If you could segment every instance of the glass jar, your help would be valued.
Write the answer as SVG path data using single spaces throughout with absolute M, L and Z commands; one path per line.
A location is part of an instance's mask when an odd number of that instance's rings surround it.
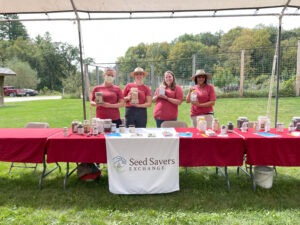
M 83 125 L 84 129 L 84 133 L 89 133 L 90 131 L 90 121 L 88 120 L 84 120 Z
M 220 128 L 219 120 L 214 118 L 212 122 L 212 129 L 214 132 L 218 132 Z
M 110 119 L 104 119 L 103 123 L 104 122 L 103 124 L 104 130 L 104 132 L 111 132 L 112 122 L 112 120 Z
M 159 92 L 158 95 L 165 95 L 165 87 L 164 86 L 160 86 L 159 88 Z
M 138 92 L 138 88 L 131 88 L 131 96 L 130 103 L 133 104 L 138 104 L 139 103 Z
M 206 118 L 202 116 L 198 116 L 197 119 L 197 129 L 202 132 L 205 132 L 207 128 L 207 123 L 205 119 Z
M 125 133 L 125 126 L 123 125 L 119 125 L 119 133 Z
M 135 125 L 129 125 L 129 133 L 135 133 Z
M 96 92 L 95 95 L 95 100 L 96 104 L 102 104 L 103 102 L 103 93 L 101 92 Z
M 277 122 L 276 127 L 276 131 L 279 132 L 283 132 L 284 130 L 284 124 L 280 122 Z
M 237 128 L 240 129 L 241 129 L 243 123 L 245 122 L 249 122 L 247 117 L 238 117 L 237 122 Z
M 226 135 L 227 133 L 227 129 L 225 125 L 222 125 L 221 128 L 221 135 Z
M 75 119 L 76 120 L 73 120 L 71 124 L 72 132 L 73 133 L 77 133 L 77 129 L 79 121 Z
M 227 131 L 228 133 L 232 133 L 234 129 L 234 126 L 232 122 L 228 122 L 227 127 Z
M 190 101 L 193 102 L 197 102 L 197 94 L 196 90 L 193 90 L 191 93 L 190 97 Z
M 79 122 L 77 128 L 77 133 L 80 135 L 84 134 L 84 128 L 81 122 Z
M 66 137 L 68 136 L 68 127 L 64 127 L 63 130 L 63 136 Z
M 112 123 L 111 126 L 111 131 L 112 133 L 116 133 L 117 129 L 116 130 L 116 126 L 117 128 L 116 123 Z

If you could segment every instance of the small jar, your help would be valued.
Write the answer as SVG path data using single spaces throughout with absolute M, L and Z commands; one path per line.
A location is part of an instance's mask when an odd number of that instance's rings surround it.
M 104 122 L 103 126 L 104 128 L 104 132 L 111 132 L 111 131 L 112 125 L 111 127 L 112 123 L 112 120 L 110 119 L 105 119 Z
M 276 131 L 279 132 L 283 132 L 284 130 L 284 124 L 279 122 L 276 124 Z
M 197 100 L 197 94 L 196 90 L 193 90 L 190 95 L 190 101 L 192 102 L 196 102 Z
M 222 125 L 221 128 L 221 135 L 226 135 L 227 131 L 227 129 L 225 125 Z
M 157 94 L 161 95 L 165 95 L 165 87 L 164 86 L 160 86 L 159 89 L 159 93 Z
M 77 129 L 79 121 L 75 119 L 76 120 L 73 120 L 71 124 L 72 130 L 73 133 L 77 133 Z
M 125 126 L 123 125 L 119 125 L 119 133 L 125 133 Z
M 64 127 L 63 129 L 63 133 L 64 137 L 67 137 L 68 135 L 68 127 Z
M 116 133 L 116 129 L 117 131 L 116 127 L 116 123 L 112 123 L 111 126 L 111 131 L 112 133 Z
M 138 88 L 131 88 L 131 96 L 130 103 L 133 104 L 138 104 L 139 102 L 138 92 Z
M 84 120 L 83 126 L 84 128 L 84 133 L 89 133 L 90 131 L 90 124 L 89 120 Z
M 99 135 L 98 134 L 98 126 L 96 124 L 92 126 L 92 134 L 95 136 Z
M 77 133 L 80 135 L 84 134 L 84 130 L 83 126 L 81 122 L 79 122 L 77 129 Z
M 204 133 L 206 131 L 207 127 L 207 123 L 204 116 L 199 116 L 195 119 L 197 119 L 197 129 L 202 132 Z
M 135 133 L 135 125 L 129 125 L 129 133 Z
M 289 124 L 288 128 L 288 132 L 293 132 L 294 130 L 294 126 L 293 122 Z
M 214 132 L 218 132 L 220 127 L 219 122 L 219 120 L 217 119 L 213 119 L 212 126 L 212 128 Z
M 102 92 L 96 92 L 95 95 L 95 100 L 96 104 L 102 104 L 103 102 L 103 96 Z
M 232 122 L 228 122 L 227 129 L 228 132 L 231 133 L 233 132 L 234 128 L 234 126 Z

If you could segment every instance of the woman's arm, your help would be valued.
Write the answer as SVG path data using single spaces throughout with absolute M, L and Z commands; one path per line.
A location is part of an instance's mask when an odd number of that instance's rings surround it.
M 105 102 L 101 104 L 98 105 L 101 105 L 102 107 L 109 108 L 119 108 L 124 107 L 124 100 L 122 99 L 120 99 L 118 103 L 113 103 L 115 104 Z
M 172 104 L 179 105 L 183 102 L 182 101 L 178 99 L 174 98 L 166 97 L 166 100 L 172 103 Z
M 146 100 L 145 103 L 141 104 L 136 104 L 133 106 L 140 108 L 146 108 L 151 106 L 152 102 L 151 96 L 146 96 Z
M 192 104 L 198 107 L 207 107 L 214 106 L 215 105 L 215 101 L 210 101 L 202 103 L 201 103 L 197 101 L 198 102 L 192 102 Z

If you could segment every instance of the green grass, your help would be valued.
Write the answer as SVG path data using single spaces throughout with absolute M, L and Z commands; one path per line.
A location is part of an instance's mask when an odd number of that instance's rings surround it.
M 48 176 L 44 181 L 42 190 L 38 190 L 38 181 L 42 168 L 40 164 L 36 173 L 29 169 L 25 170 L 16 168 L 8 175 L 9 163 L 0 162 L 0 224 L 171 224 L 289 224 L 300 224 L 300 194 L 300 169 L 291 167 L 278 167 L 278 176 L 274 178 L 274 183 L 272 189 L 263 189 L 258 187 L 256 192 L 252 192 L 250 178 L 242 173 L 238 176 L 234 167 L 229 168 L 231 191 L 227 191 L 225 177 L 215 174 L 215 168 L 211 167 L 188 168 L 187 175 L 182 168 L 180 174 L 180 191 L 170 194 L 148 195 L 114 195 L 108 192 L 108 181 L 106 167 L 103 167 L 103 175 L 99 182 L 92 182 L 86 183 L 78 180 L 75 174 L 70 177 L 68 183 L 66 192 L 63 190 L 64 168 L 62 173 L 56 171 Z M 51 127 L 60 127 L 69 126 L 73 119 L 83 119 L 82 104 L 80 100 L 65 99 L 61 100 L 38 101 L 15 103 L 6 103 L 4 107 L 0 107 L 0 127 L 22 127 L 29 121 L 48 121 Z M 260 115 L 265 115 L 267 99 L 250 99 L 218 99 L 215 109 L 215 116 L 224 124 L 230 121 L 235 122 L 238 116 L 248 116 L 249 120 L 254 120 Z M 287 125 L 293 116 L 300 116 L 300 98 L 282 98 L 279 102 L 279 120 Z M 183 103 L 180 108 L 179 119 L 189 123 L 189 113 L 190 105 Z M 148 111 L 148 127 L 155 127 L 151 107 Z M 124 109 L 120 114 L 124 115 Z
M 81 99 L 64 99 L 60 100 L 35 101 L 27 102 L 4 103 L 6 104 L 0 108 L 0 127 L 24 127 L 25 124 L 30 121 L 45 121 L 49 123 L 51 127 L 61 127 L 70 126 L 72 120 L 76 119 L 83 120 L 83 104 Z M 247 116 L 250 121 L 257 120 L 257 117 L 261 115 L 266 115 L 267 103 L 267 99 L 263 98 L 241 98 L 225 99 L 218 99 L 215 108 L 215 117 L 219 119 L 220 123 L 227 124 L 230 120 L 236 124 L 236 121 L 239 116 Z M 278 121 L 283 122 L 286 128 L 290 122 L 293 116 L 300 116 L 300 98 L 292 97 L 294 98 L 280 98 L 278 105 Z M 190 125 L 190 105 L 183 102 L 180 106 L 178 119 L 185 121 Z M 153 106 L 148 109 L 148 120 L 147 127 L 156 127 L 153 117 Z M 271 115 L 271 121 L 274 122 L 275 108 L 275 99 L 272 100 Z M 88 102 L 86 102 L 86 113 L 88 119 L 91 111 Z M 121 116 L 124 117 L 124 107 L 121 110 Z

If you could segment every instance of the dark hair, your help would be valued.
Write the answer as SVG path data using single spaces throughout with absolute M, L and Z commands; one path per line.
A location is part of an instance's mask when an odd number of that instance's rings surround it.
M 174 73 L 171 71 L 165 71 L 164 75 L 165 74 L 168 73 L 172 75 L 173 79 L 173 81 L 170 86 L 170 89 L 173 90 L 175 89 L 176 85 L 176 79 Z M 163 83 L 167 88 L 167 85 L 165 81 L 165 79 L 164 77 Z
M 197 75 L 194 79 L 195 85 L 197 85 L 197 80 L 200 75 Z M 207 84 L 207 75 L 205 75 L 205 79 L 204 84 Z

